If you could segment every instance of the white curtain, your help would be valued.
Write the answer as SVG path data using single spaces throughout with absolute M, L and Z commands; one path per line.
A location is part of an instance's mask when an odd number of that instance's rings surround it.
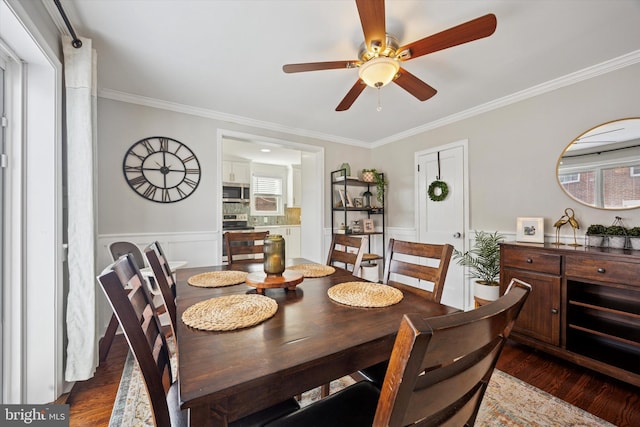
M 68 209 L 68 251 L 69 291 L 67 301 L 66 321 L 68 342 L 65 375 L 66 381 L 80 381 L 92 377 L 98 362 L 96 323 L 95 225 L 94 156 L 96 141 L 96 53 L 92 48 L 91 39 L 81 38 L 83 46 L 77 49 L 72 46 L 70 37 L 63 37 L 66 97 L 67 167 Z

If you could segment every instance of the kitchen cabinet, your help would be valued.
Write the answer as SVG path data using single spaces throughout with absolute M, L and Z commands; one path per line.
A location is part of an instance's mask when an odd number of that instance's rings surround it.
M 250 184 L 250 163 L 246 162 L 233 161 L 223 160 L 222 165 L 223 175 L 222 179 L 223 183 L 235 183 Z
M 368 236 L 369 240 L 368 253 L 363 257 L 363 261 L 369 261 L 380 260 L 380 264 L 384 264 L 385 252 L 385 220 L 384 197 L 379 207 L 356 205 L 355 198 L 363 199 L 361 193 L 368 192 L 372 194 L 370 198 L 371 204 L 378 203 L 376 196 L 376 185 L 372 182 L 367 182 L 347 177 L 346 169 L 341 169 L 330 172 L 330 188 L 331 194 L 329 198 L 332 204 L 331 211 L 331 226 L 333 234 L 341 232 L 339 225 L 343 224 L 347 227 L 352 227 L 352 221 L 359 221 L 361 230 L 349 233 L 358 236 Z M 365 231 L 363 219 L 373 220 L 375 226 L 374 231 Z
M 640 358 L 640 251 L 604 248 L 558 246 L 551 244 L 539 245 L 503 243 L 501 247 L 501 292 L 503 293 L 511 278 L 518 278 L 532 285 L 532 290 L 512 331 L 511 338 L 602 373 L 640 387 L 640 366 L 637 362 Z
M 301 251 L 301 234 L 299 225 L 280 225 L 276 226 L 256 226 L 255 231 L 269 231 L 270 234 L 275 234 L 282 235 L 285 240 L 285 254 L 286 258 L 296 258 L 300 257 Z

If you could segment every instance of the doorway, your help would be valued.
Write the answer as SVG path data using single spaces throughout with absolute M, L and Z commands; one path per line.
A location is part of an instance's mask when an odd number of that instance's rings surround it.
M 248 145 L 256 148 L 270 149 L 275 154 L 280 150 L 294 155 L 299 161 L 300 187 L 299 201 L 298 205 L 300 210 L 300 256 L 314 262 L 324 263 L 323 257 L 324 191 L 324 148 L 295 142 L 236 132 L 232 131 L 220 130 L 218 135 L 219 157 L 221 165 L 227 154 L 233 154 L 237 159 L 240 155 L 237 151 L 225 150 L 223 141 L 237 141 L 237 146 Z M 278 164 L 291 167 L 291 161 L 286 159 L 283 154 L 284 161 L 273 160 L 271 152 L 262 152 L 258 149 L 242 154 L 244 159 L 258 163 L 265 163 Z M 220 182 L 220 188 L 225 180 L 221 175 Z M 222 213 L 222 205 L 218 211 Z M 223 167 L 218 168 L 222 171 Z
M 416 188 L 418 192 L 416 199 L 416 218 L 419 241 L 441 244 L 452 244 L 456 250 L 464 252 L 466 247 L 465 233 L 469 226 L 467 139 L 450 144 L 415 153 L 416 163 L 418 167 Z M 442 299 L 442 303 L 465 310 L 472 307 L 472 297 L 469 284 L 465 277 L 464 267 L 458 266 L 453 259 L 449 266 Z M 431 200 L 428 194 L 428 187 L 436 180 L 442 181 L 447 184 L 448 194 L 444 199 L 439 201 Z

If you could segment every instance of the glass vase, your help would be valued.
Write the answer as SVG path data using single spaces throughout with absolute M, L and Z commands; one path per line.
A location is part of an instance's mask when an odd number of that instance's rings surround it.
M 280 235 L 273 234 L 266 237 L 264 241 L 264 271 L 267 276 L 281 276 L 285 269 L 285 239 Z

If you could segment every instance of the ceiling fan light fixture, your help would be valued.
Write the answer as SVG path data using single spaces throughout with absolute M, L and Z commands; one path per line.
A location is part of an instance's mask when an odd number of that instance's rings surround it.
M 384 57 L 376 57 L 362 64 L 359 69 L 359 76 L 369 87 L 379 88 L 384 86 L 391 82 L 397 73 L 400 67 L 398 61 L 392 58 Z

